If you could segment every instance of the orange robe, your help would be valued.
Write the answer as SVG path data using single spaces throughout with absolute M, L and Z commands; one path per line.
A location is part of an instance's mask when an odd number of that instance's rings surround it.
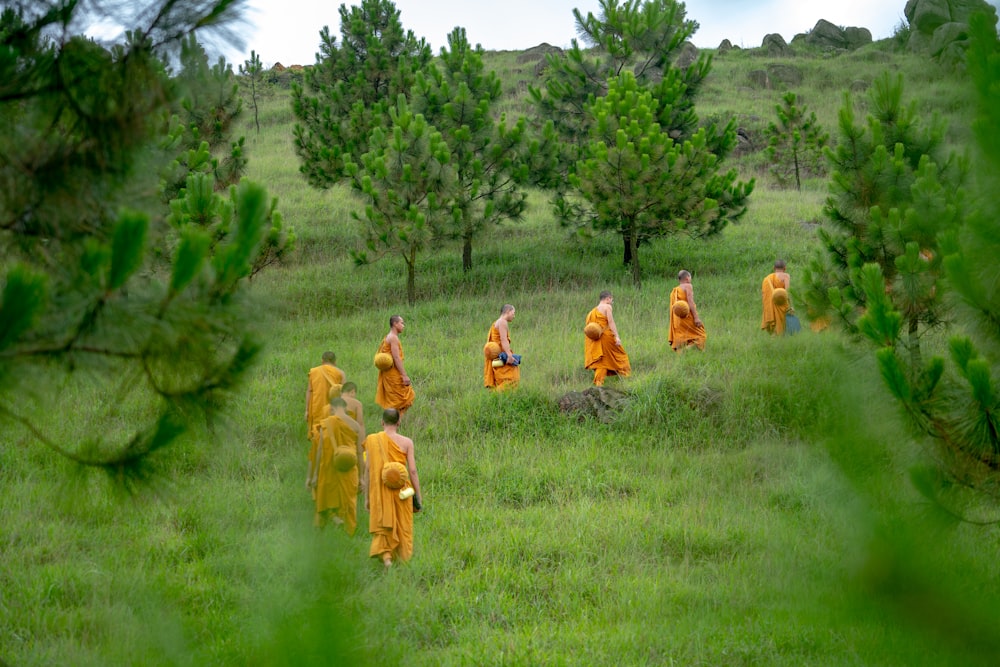
M 375 401 L 382 408 L 395 408 L 401 411 L 410 407 L 414 403 L 415 395 L 412 385 L 404 385 L 401 373 L 394 366 L 385 371 L 379 371 L 377 382 Z M 384 338 L 378 352 L 391 355 L 391 346 Z M 400 360 L 404 358 L 403 348 L 400 342 L 399 347 Z
M 596 341 L 585 336 L 585 368 L 589 370 L 605 369 L 608 375 L 628 376 L 631 372 L 629 357 L 623 347 L 615 344 L 615 336 L 608 327 L 608 318 L 595 307 L 588 313 L 585 324 L 595 322 L 602 327 L 602 336 Z
M 329 414 L 329 391 L 332 385 L 344 383 L 344 373 L 338 368 L 329 364 L 323 364 L 309 370 L 308 385 L 310 389 L 310 399 L 307 407 L 308 413 L 307 433 L 311 434 L 322 418 Z
M 334 455 L 337 447 L 347 447 L 357 452 L 358 434 L 347 422 L 336 416 L 329 416 L 322 420 L 317 430 L 323 436 L 316 438 L 311 458 L 318 465 L 314 493 L 316 512 L 315 525 L 324 525 L 326 521 L 325 513 L 330 511 L 344 521 L 344 527 L 349 535 L 353 535 L 357 526 L 357 497 L 359 482 L 359 474 L 357 465 L 347 472 L 339 472 L 334 465 Z
M 782 335 L 785 331 L 785 317 L 790 308 L 788 302 L 783 306 L 777 306 L 772 303 L 772 297 L 774 289 L 784 288 L 784 281 L 775 273 L 771 273 L 763 280 L 762 289 L 763 312 L 761 325 L 761 329 L 777 335 Z
M 684 318 L 679 317 L 673 313 L 673 305 L 679 300 L 687 301 L 687 292 L 679 285 L 673 288 L 670 295 L 670 321 L 668 342 L 673 349 L 677 351 L 690 344 L 696 345 L 700 350 L 704 350 L 707 336 L 704 326 L 695 326 L 694 318 L 690 313 Z
M 381 471 L 384 463 L 394 461 L 406 465 L 406 455 L 384 431 L 367 436 L 364 444 L 369 470 L 369 531 L 373 537 L 369 552 L 371 557 L 379 557 L 388 552 L 394 560 L 400 559 L 406 561 L 412 557 L 414 542 L 413 529 L 414 519 L 412 497 L 402 501 L 399 497 L 399 490 L 393 490 L 383 485 Z
M 514 387 L 519 383 L 520 375 L 520 366 L 515 366 L 510 364 L 506 364 L 497 368 L 493 368 L 492 364 L 492 360 L 485 359 L 484 368 L 484 386 L 488 388 L 493 388 L 502 389 L 506 387 Z M 487 342 L 494 342 L 500 345 L 500 333 L 495 324 L 491 326 Z M 508 342 L 511 342 L 510 336 L 508 331 Z M 511 352 L 513 355 L 513 349 L 511 346 Z

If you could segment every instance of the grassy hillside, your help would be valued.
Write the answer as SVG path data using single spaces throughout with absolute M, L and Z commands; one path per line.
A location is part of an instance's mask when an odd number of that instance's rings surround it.
M 253 280 L 265 352 L 225 422 L 190 436 L 178 450 L 158 460 L 159 482 L 139 498 L 122 498 L 101 478 L 76 473 L 17 430 L 4 434 L 0 460 L 0 658 L 12 665 L 840 665 L 983 665 L 995 662 L 998 633 L 982 624 L 998 607 L 995 527 L 928 528 L 906 472 L 924 456 L 897 418 L 865 349 L 831 332 L 775 340 L 759 332 L 759 285 L 777 255 L 787 259 L 793 280 L 811 254 L 826 184 L 813 180 L 802 193 L 772 188 L 755 153 L 735 162 L 745 175 L 759 178 L 746 219 L 709 242 L 676 237 L 643 248 L 644 286 L 634 289 L 620 263 L 620 241 L 610 237 L 574 243 L 553 222 L 543 193 L 533 193 L 527 217 L 476 247 L 472 272 L 462 273 L 460 247 L 445 243 L 418 266 L 418 305 L 406 307 L 404 266 L 392 259 L 355 269 L 347 253 L 358 241 L 346 190 L 314 191 L 298 176 L 287 91 L 274 90 L 261 109 L 261 133 L 246 123 L 251 178 L 265 183 L 299 238 L 294 260 Z M 416 557 L 387 575 L 367 557 L 368 538 L 312 529 L 310 499 L 303 485 L 307 446 L 302 419 L 306 373 L 331 348 L 365 403 L 369 431 L 378 430 L 371 357 L 394 312 L 408 320 L 403 342 L 418 400 L 400 429 L 415 440 L 426 510 L 416 518 Z M 965 142 L 963 83 L 912 57 L 893 54 L 883 44 L 844 56 L 786 58 L 805 74 L 799 92 L 832 134 L 844 88 L 888 70 L 901 72 L 920 110 L 948 115 L 953 144 Z M 582 321 L 603 288 L 615 291 L 615 316 L 635 374 L 610 385 L 628 391 L 629 402 L 612 424 L 580 419 L 557 410 L 559 396 L 588 388 L 591 374 L 582 368 Z M 744 50 L 718 56 L 699 111 L 703 118 L 735 116 L 754 133 L 770 121 L 782 90 L 750 88 L 746 74 L 770 61 Z M 481 389 L 481 349 L 490 323 L 506 301 L 518 307 L 511 339 L 524 360 L 521 389 L 498 396 Z M 666 343 L 665 300 L 679 268 L 689 268 L 709 338 L 705 353 L 672 354 Z M 515 111 L 535 65 L 500 52 L 487 61 L 502 73 Z M 67 438 L 75 433 L 72 404 L 95 396 L 60 395 Z

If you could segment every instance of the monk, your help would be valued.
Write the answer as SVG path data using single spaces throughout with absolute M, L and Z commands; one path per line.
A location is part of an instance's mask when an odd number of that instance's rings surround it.
M 400 412 L 393 408 L 384 409 L 382 419 L 383 431 L 368 436 L 364 444 L 366 459 L 365 479 L 369 481 L 365 506 L 369 513 L 369 531 L 372 536 L 369 557 L 380 558 L 386 570 L 392 566 L 394 559 L 408 561 L 413 555 L 413 520 L 415 512 L 419 512 L 422 505 L 422 498 L 416 464 L 414 443 L 411 439 L 398 433 Z M 401 499 L 401 489 L 390 489 L 382 482 L 382 467 L 389 462 L 401 463 L 406 466 L 410 487 L 414 493 Z
M 670 292 L 670 320 L 668 341 L 673 350 L 679 352 L 692 345 L 696 346 L 700 350 L 704 350 L 707 336 L 703 323 L 698 314 L 693 294 L 693 287 L 691 283 L 691 274 L 686 270 L 681 270 L 678 274 L 678 285 Z M 687 301 L 689 312 L 684 318 L 674 313 L 674 306 L 677 301 Z
M 487 343 L 492 342 L 499 344 L 502 354 L 506 354 L 504 364 L 494 369 L 492 360 L 486 359 L 484 365 L 484 387 L 489 388 L 501 389 L 516 387 L 520 378 L 520 366 L 511 348 L 509 326 L 515 317 L 516 310 L 513 305 L 506 304 L 501 307 L 500 316 L 491 326 L 488 336 Z
M 623 347 L 613 315 L 613 294 L 609 291 L 602 291 L 599 296 L 599 304 L 588 313 L 585 324 L 595 322 L 603 329 L 600 338 L 595 340 L 585 336 L 585 368 L 594 371 L 593 385 L 602 387 L 607 375 L 628 376 L 631 371 L 629 358 Z
M 786 262 L 782 259 L 776 259 L 774 263 L 774 271 L 765 278 L 762 283 L 762 295 L 763 309 L 761 329 L 775 335 L 781 335 L 785 333 L 786 323 L 786 315 L 791 308 L 790 300 L 782 305 L 775 305 L 772 300 L 774 289 L 782 288 L 788 291 L 790 287 L 790 277 L 786 270 Z
M 405 323 L 402 317 L 397 314 L 389 318 L 389 331 L 381 343 L 378 352 L 391 354 L 394 365 L 385 371 L 379 371 L 377 382 L 375 401 L 382 409 L 393 408 L 403 414 L 414 403 L 415 395 L 410 379 L 405 370 L 403 363 L 404 356 L 399 336 L 405 330 Z
M 306 396 L 306 409 L 305 416 L 307 424 L 307 434 L 312 439 L 314 430 L 322 418 L 326 416 L 328 407 L 330 389 L 335 385 L 342 385 L 344 381 L 344 373 L 335 365 L 336 357 L 333 351 L 327 351 L 322 354 L 322 364 L 309 370 Z
M 330 401 L 331 414 L 320 422 L 317 428 L 318 434 L 306 484 L 313 492 L 315 503 L 314 525 L 324 528 L 330 521 L 343 526 L 348 535 L 353 535 L 357 526 L 356 508 L 359 485 L 359 474 L 357 462 L 362 460 L 363 441 L 358 423 L 346 414 L 346 402 L 338 397 Z M 339 470 L 335 464 L 335 456 L 340 449 L 352 450 L 357 458 L 354 466 L 345 471 Z
M 363 405 L 357 397 L 357 387 L 356 383 L 348 381 L 343 384 L 341 391 L 341 396 L 346 404 L 346 411 L 349 416 L 357 422 L 361 430 L 362 440 L 366 435 L 365 431 Z

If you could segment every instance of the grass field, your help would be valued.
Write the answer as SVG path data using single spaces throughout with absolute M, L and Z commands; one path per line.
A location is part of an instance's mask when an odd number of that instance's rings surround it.
M 60 665 L 989 665 L 999 654 L 997 528 L 933 523 L 908 479 L 908 471 L 924 459 L 881 385 L 869 351 L 832 331 L 774 340 L 760 332 L 760 283 L 777 255 L 787 258 L 793 281 L 811 255 L 825 193 L 822 179 L 800 192 L 773 189 L 754 154 L 735 163 L 743 174 L 759 178 L 746 219 L 707 242 L 678 236 L 643 246 L 644 284 L 637 290 L 621 264 L 619 239 L 603 236 L 581 245 L 554 224 L 544 193 L 532 192 L 527 216 L 475 246 L 473 271 L 461 272 L 461 247 L 444 243 L 418 264 L 416 306 L 406 306 L 404 267 L 393 259 L 355 268 L 348 253 L 358 242 L 349 192 L 311 190 L 297 172 L 287 91 L 278 90 L 263 102 L 260 135 L 246 123 L 251 178 L 266 184 L 298 238 L 294 259 L 255 278 L 252 287 L 265 352 L 223 421 L 191 434 L 159 461 L 157 481 L 137 497 L 122 497 L 107 479 L 71 468 L 14 427 L 5 430 L 0 458 L 0 659 L 13 666 Z M 365 404 L 369 433 L 378 429 L 371 355 L 395 313 L 407 317 L 403 345 L 418 399 L 400 429 L 415 441 L 426 510 L 416 517 L 416 552 L 413 561 L 386 574 L 368 556 L 368 536 L 312 529 L 310 499 L 303 486 L 307 445 L 302 418 L 307 371 L 331 348 Z M 968 138 L 960 117 L 963 88 L 910 56 L 895 56 L 878 46 L 849 56 L 795 60 L 808 75 L 802 93 L 831 134 L 845 86 L 888 69 L 904 73 L 922 111 L 947 114 L 955 146 Z M 628 403 L 611 424 L 560 413 L 559 396 L 588 388 L 591 375 L 582 368 L 583 319 L 602 289 L 614 290 L 616 318 L 634 375 L 607 383 L 628 393 Z M 782 92 L 749 90 L 741 83 L 760 57 L 746 51 L 720 56 L 704 94 L 703 116 L 735 114 L 757 128 L 765 126 Z M 518 308 L 511 339 L 524 360 L 520 389 L 498 395 L 482 389 L 481 350 L 490 323 L 508 301 Z M 680 268 L 692 270 L 696 298 L 709 335 L 706 352 L 675 355 L 666 344 L 665 303 Z M 67 439 L 83 428 L 114 428 L 114 424 L 76 424 L 72 405 L 98 396 L 97 386 L 61 395 Z M 516 66 L 513 53 L 491 55 L 511 91 L 532 65 Z

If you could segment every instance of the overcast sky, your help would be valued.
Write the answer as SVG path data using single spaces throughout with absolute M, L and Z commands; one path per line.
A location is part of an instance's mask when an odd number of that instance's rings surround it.
M 599 12 L 598 0 L 394 0 L 404 27 L 427 40 L 436 55 L 446 43 L 447 36 L 455 26 L 465 27 L 470 43 L 481 44 L 486 50 L 523 50 L 544 42 L 565 48 L 576 35 L 572 10 L 577 7 L 583 14 Z M 758 47 L 766 34 L 777 32 L 789 41 L 798 33 L 810 31 L 819 19 L 825 19 L 836 25 L 868 28 L 875 40 L 890 37 L 902 20 L 906 0 L 687 0 L 687 18 L 697 21 L 700 26 L 693 39 L 695 46 L 714 49 L 724 38 L 741 47 Z M 250 49 L 255 50 L 265 65 L 314 64 L 321 30 L 325 25 L 340 39 L 339 8 L 341 4 L 359 5 L 361 0 L 248 0 L 244 49 L 229 47 L 223 52 L 229 61 L 238 64 L 249 58 Z M 991 0 L 996 6 L 1000 0 Z

